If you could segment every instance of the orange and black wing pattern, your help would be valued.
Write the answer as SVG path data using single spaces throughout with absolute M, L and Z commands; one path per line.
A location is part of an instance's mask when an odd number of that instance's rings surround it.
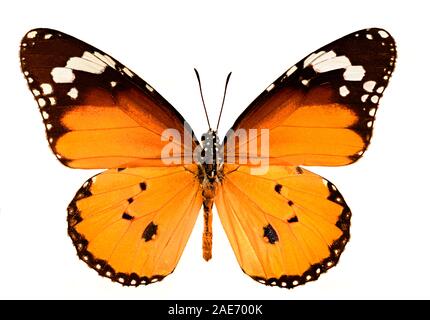
M 305 169 L 289 166 L 271 166 L 264 175 L 253 175 L 251 166 L 226 165 L 224 180 L 215 200 L 221 222 L 240 266 L 245 273 L 262 284 L 290 288 L 318 279 L 320 275 L 336 265 L 350 237 L 350 224 L 351 212 L 339 191 L 331 182 Z
M 337 166 L 349 164 L 359 159 L 369 145 L 378 104 L 387 85 L 394 68 L 396 56 L 395 41 L 385 30 L 373 28 L 354 32 L 317 50 L 300 61 L 270 85 L 244 112 L 233 125 L 232 130 L 226 137 L 224 147 L 226 163 L 220 189 L 215 200 L 220 218 L 242 270 L 258 282 L 268 285 L 290 288 L 315 280 L 324 272 L 336 265 L 350 237 L 350 224 L 351 212 L 338 189 L 327 180 L 299 166 Z M 255 164 L 266 165 L 266 171 L 254 172 Z M 265 143 L 269 145 L 269 153 L 264 154 L 258 147 Z M 258 130 L 252 135 L 241 135 L 237 132 L 251 132 L 252 128 Z M 263 129 L 268 133 L 269 140 L 264 140 Z
M 46 128 L 47 137 L 52 150 L 63 164 L 75 168 L 89 168 L 94 169 L 147 166 L 161 166 L 161 150 L 166 143 L 161 139 L 164 130 L 168 128 L 176 129 L 182 134 L 191 134 L 191 129 L 185 124 L 182 116 L 159 94 L 147 83 L 122 64 L 105 53 L 73 37 L 58 31 L 49 29 L 34 29 L 27 33 L 21 42 L 20 55 L 22 71 L 37 102 Z M 190 152 L 190 148 L 181 145 L 181 156 Z M 194 140 L 193 148 L 199 143 Z
M 372 28 L 358 31 L 341 38 L 315 51 L 289 69 L 274 82 L 241 114 L 232 127 L 233 131 L 240 129 L 269 129 L 270 137 L 269 164 L 279 165 L 337 166 L 350 164 L 359 159 L 369 145 L 378 104 L 388 83 L 394 68 L 396 57 L 395 42 L 389 33 L 382 29 Z M 253 141 L 249 138 L 245 141 L 238 141 L 234 146 L 226 147 L 224 150 L 239 157 L 245 148 L 239 148 Z M 252 137 L 260 143 L 261 134 Z M 257 157 L 251 150 L 250 158 Z
M 180 166 L 115 169 L 108 170 L 88 180 L 77 193 L 68 208 L 68 232 L 73 241 L 79 257 L 102 276 L 125 285 L 134 286 L 145 285 L 159 281 L 174 271 L 190 235 L 203 202 L 199 182 L 195 177 L 197 173 Z
M 101 275 L 124 285 L 136 286 L 160 281 L 175 269 L 190 234 L 203 201 L 201 196 L 196 164 L 185 166 L 180 160 L 198 145 L 183 117 L 160 95 L 147 83 L 126 67 L 102 51 L 64 33 L 49 29 L 34 29 L 27 33 L 21 43 L 20 57 L 22 70 L 39 107 L 46 129 L 47 137 L 52 150 L 63 164 L 72 168 L 95 169 L 109 169 L 89 179 L 78 191 L 68 207 L 68 232 L 80 258 Z M 174 162 L 164 163 L 161 150 L 169 141 L 178 145 L 180 159 L 169 158 Z M 183 136 L 190 135 L 191 147 L 180 141 L 171 141 L 164 135 L 165 129 L 175 129 Z

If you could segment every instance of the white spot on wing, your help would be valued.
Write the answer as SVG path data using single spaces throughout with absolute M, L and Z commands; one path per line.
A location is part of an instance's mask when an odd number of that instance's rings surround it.
M 306 58 L 303 63 L 303 68 L 305 68 L 315 60 L 319 57 L 325 53 L 326 53 L 325 51 L 321 51 L 317 53 L 313 53 Z
M 49 118 L 49 114 L 47 112 L 43 111 L 42 113 L 42 117 L 46 120 Z
M 307 86 L 309 82 L 309 80 L 304 79 L 300 82 L 304 85 Z
M 31 31 L 27 34 L 27 38 L 30 38 L 31 39 L 36 37 L 37 33 L 37 31 Z
M 117 84 L 117 82 L 115 81 L 111 81 L 110 84 L 113 89 Z
M 87 72 L 95 74 L 100 74 L 105 70 L 106 66 L 106 65 L 101 66 L 101 65 L 85 59 L 77 57 L 72 57 L 67 61 L 66 68 Z
M 40 97 L 37 101 L 40 107 L 43 108 L 45 105 L 46 107 L 46 103 L 45 99 L 41 98 Z
M 101 66 L 106 66 L 106 63 L 102 61 L 93 54 L 87 51 L 85 51 L 82 56 L 82 58 L 90 61 Z
M 379 99 L 379 97 L 377 95 L 373 95 L 371 98 L 371 102 L 376 103 L 374 104 L 378 103 Z
M 127 74 L 129 77 L 133 77 L 134 75 L 128 68 L 124 67 L 123 70 L 123 72 Z
M 347 67 L 343 75 L 344 79 L 348 81 L 361 81 L 363 78 L 366 72 L 363 66 L 350 66 L 348 67 Z
M 50 33 L 44 35 L 44 39 L 48 40 L 49 39 L 52 37 L 52 34 L 48 34 Z
M 288 77 L 292 74 L 298 69 L 296 65 L 293 66 L 289 69 L 288 70 L 286 73 L 287 78 Z
M 73 99 L 76 99 L 78 96 L 78 90 L 75 88 L 71 88 L 67 94 L 69 96 Z
M 59 83 L 71 83 L 75 80 L 75 76 L 72 70 L 68 68 L 62 67 L 57 67 L 52 69 L 51 74 L 52 77 L 54 82 Z
M 370 40 L 373 40 L 373 36 L 370 34 L 366 34 L 366 38 Z
M 336 58 L 336 53 L 332 50 L 330 51 L 325 53 L 319 56 L 314 60 L 310 63 L 314 66 L 325 61 L 330 60 Z
M 350 92 L 346 86 L 345 85 L 339 88 L 339 92 L 342 97 L 346 97 Z
M 384 38 L 388 38 L 389 36 L 389 34 L 387 32 L 383 30 L 379 30 L 378 32 L 381 37 Z
M 51 105 L 52 106 L 56 105 L 56 99 L 54 97 L 50 97 L 48 98 Z
M 368 92 L 373 92 L 374 86 L 375 88 L 376 82 L 374 81 L 367 81 L 363 84 L 363 88 Z
M 115 65 L 116 65 L 115 61 L 109 56 L 108 55 L 104 55 L 98 52 L 94 52 L 94 54 L 95 56 L 106 64 L 115 69 Z
M 276 86 L 272 83 L 272 84 L 267 87 L 266 90 L 267 91 L 269 92 L 270 91 Z
M 365 94 L 361 96 L 361 100 L 363 103 L 366 102 L 369 96 L 368 94 Z
M 146 83 L 146 88 L 151 92 L 155 91 L 154 90 L 152 87 L 147 84 Z
M 40 91 L 36 89 L 33 89 L 32 91 L 35 97 L 39 96 L 40 95 Z
M 380 94 L 384 91 L 384 86 L 379 86 L 381 87 L 377 88 L 376 92 Z
M 316 72 L 321 73 L 339 69 L 345 69 L 350 66 L 351 66 L 350 60 L 345 56 L 340 56 L 327 60 L 323 61 L 317 64 L 313 64 L 313 67 Z
M 47 83 L 44 83 L 40 85 L 41 88 L 44 95 L 48 95 L 52 93 L 53 91 L 52 87 L 51 85 Z

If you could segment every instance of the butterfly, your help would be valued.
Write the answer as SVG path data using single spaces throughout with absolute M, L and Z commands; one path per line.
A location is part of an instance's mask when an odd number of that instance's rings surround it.
M 145 285 L 159 281 L 174 271 L 202 207 L 204 216 L 203 255 L 205 261 L 211 259 L 212 237 L 212 210 L 214 204 L 242 271 L 262 284 L 290 288 L 318 279 L 320 275 L 336 265 L 350 237 L 351 212 L 340 192 L 330 181 L 300 166 L 341 166 L 350 164 L 360 159 L 370 142 L 377 107 L 394 69 L 396 54 L 395 40 L 384 29 L 372 28 L 353 32 L 315 51 L 290 68 L 264 90 L 245 110 L 234 123 L 230 132 L 221 143 L 215 129 L 209 129 L 200 142 L 179 112 L 151 86 L 122 64 L 102 51 L 62 32 L 42 28 L 29 31 L 22 40 L 20 48 L 21 67 L 31 91 L 39 106 L 50 147 L 60 163 L 72 168 L 106 170 L 86 181 L 78 191 L 67 208 L 68 231 L 80 259 L 102 276 L 127 286 Z M 240 161 L 245 152 L 248 160 L 267 161 L 265 172 L 255 173 L 256 162 L 244 163 Z M 269 142 L 265 155 L 250 146 L 266 142 L 264 132 L 268 133 Z M 167 144 L 175 148 L 170 163 L 166 164 L 162 156 Z M 185 139 L 173 139 L 165 134 L 166 130 L 174 130 Z M 241 138 L 237 132 L 250 133 Z M 193 155 L 192 161 L 183 161 Z

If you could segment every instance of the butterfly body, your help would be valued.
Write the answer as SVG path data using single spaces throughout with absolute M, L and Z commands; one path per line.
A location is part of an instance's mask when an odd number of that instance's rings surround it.
M 206 261 L 212 257 L 212 210 L 215 204 L 220 219 L 241 269 L 256 281 L 266 285 L 290 288 L 318 279 L 320 275 L 336 265 L 349 239 L 351 212 L 340 192 L 330 181 L 300 166 L 338 166 L 350 164 L 358 160 L 369 145 L 378 104 L 394 69 L 396 51 L 394 39 L 385 30 L 377 28 L 363 29 L 345 36 L 315 51 L 291 67 L 259 95 L 234 123 L 222 143 L 213 129 L 203 135 L 201 145 L 178 111 L 145 81 L 103 51 L 59 31 L 41 28 L 29 31 L 22 40 L 20 52 L 21 66 L 29 87 L 39 106 L 50 147 L 61 163 L 72 168 L 106 170 L 84 182 L 68 207 L 68 231 L 79 257 L 101 275 L 121 284 L 135 286 L 156 282 L 173 272 L 181 256 L 201 208 L 204 215 L 203 256 Z M 175 151 L 167 164 L 163 156 L 167 144 Z M 255 159 L 265 163 L 265 170 L 257 172 Z M 169 139 L 174 136 L 185 137 L 181 140 Z
M 199 172 L 198 177 L 202 191 L 204 219 L 203 243 L 203 258 L 207 261 L 211 259 L 212 255 L 212 210 L 218 187 L 222 180 L 223 176 L 223 158 L 221 152 L 222 148 L 219 142 L 219 138 L 215 130 L 210 129 L 209 131 L 202 135 L 201 143 L 202 141 L 201 163 L 198 164 Z

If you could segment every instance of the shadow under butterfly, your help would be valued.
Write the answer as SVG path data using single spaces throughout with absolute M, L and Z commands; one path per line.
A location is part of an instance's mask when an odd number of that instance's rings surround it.
M 396 52 L 394 40 L 385 30 L 374 28 L 357 31 L 320 48 L 297 63 L 271 84 L 245 110 L 233 125 L 232 130 L 268 129 L 270 134 L 268 169 L 263 175 L 252 174 L 253 165 L 237 163 L 244 149 L 254 140 L 261 143 L 261 133 L 240 142 L 233 134 L 233 146 L 219 142 L 216 130 L 210 129 L 204 136 L 210 143 L 211 164 L 199 160 L 188 163 L 165 164 L 160 155 L 167 142 L 160 138 L 168 127 L 192 138 L 190 146 L 182 142 L 178 145 L 181 159 L 202 146 L 177 110 L 148 84 L 123 65 L 102 51 L 62 32 L 43 28 L 29 31 L 22 40 L 20 52 L 21 67 L 30 88 L 40 108 L 49 143 L 58 160 L 68 167 L 84 169 L 108 169 L 85 182 L 68 207 L 68 231 L 80 258 L 101 275 L 124 285 L 136 286 L 156 282 L 173 272 L 179 260 L 202 206 L 204 210 L 203 257 L 207 260 L 211 259 L 212 236 L 212 208 L 215 203 L 222 224 L 242 270 L 258 282 L 268 285 L 290 288 L 314 280 L 336 264 L 349 239 L 351 211 L 333 183 L 299 166 L 338 166 L 351 164 L 361 157 L 369 144 L 378 103 L 387 85 L 395 64 Z M 226 161 L 225 154 L 233 154 L 233 161 Z M 251 158 L 258 154 L 247 154 Z

